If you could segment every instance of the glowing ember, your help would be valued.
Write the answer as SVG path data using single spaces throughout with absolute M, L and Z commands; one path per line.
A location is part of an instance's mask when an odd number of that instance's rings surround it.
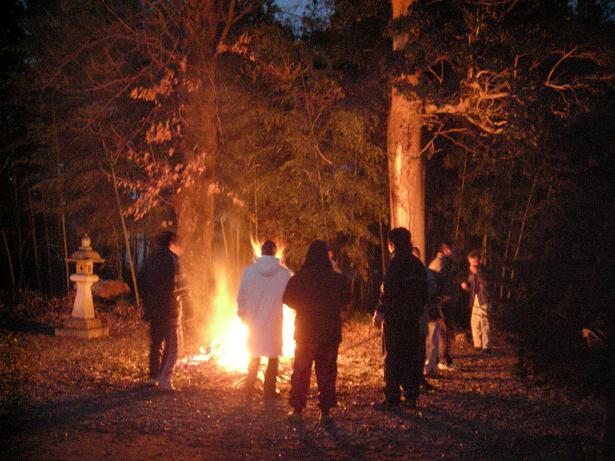
M 230 288 L 227 275 L 221 272 L 217 275 L 216 286 L 216 291 L 213 301 L 213 312 L 208 321 L 209 337 L 215 337 L 208 347 L 201 347 L 200 354 L 194 355 L 186 359 L 184 363 L 191 364 L 213 360 L 220 366 L 230 372 L 246 372 L 250 356 L 247 350 L 248 327 L 237 317 L 236 293 Z M 289 361 L 294 354 L 294 328 L 295 312 L 284 304 L 283 309 L 283 354 L 281 361 Z M 255 257 L 260 256 L 260 248 L 261 244 L 251 239 L 252 246 Z M 276 256 L 282 260 L 284 247 L 280 244 Z

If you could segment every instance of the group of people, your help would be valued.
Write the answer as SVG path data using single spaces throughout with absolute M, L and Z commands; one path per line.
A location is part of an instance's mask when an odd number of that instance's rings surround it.
M 442 243 L 434 260 L 426 267 L 421 263 L 418 249 L 412 247 L 410 232 L 404 228 L 396 228 L 389 233 L 389 245 L 392 257 L 385 276 L 379 301 L 373 319 L 375 327 L 383 329 L 384 373 L 385 384 L 384 389 L 385 400 L 377 407 L 393 407 L 404 405 L 414 409 L 421 388 L 429 390 L 434 388 L 424 377 L 432 375 L 436 370 L 455 371 L 449 351 L 451 340 L 450 326 L 457 302 L 457 290 L 454 279 L 453 265 L 455 254 L 454 246 L 446 242 Z M 460 284 L 460 288 L 468 292 L 472 311 L 471 323 L 474 348 L 484 353 L 490 352 L 489 331 L 489 316 L 492 300 L 490 279 L 482 266 L 480 252 L 474 251 L 468 255 L 469 273 L 468 279 Z
M 275 242 L 268 240 L 261 245 L 261 255 L 243 273 L 237 298 L 238 315 L 249 328 L 247 348 L 251 357 L 245 382 L 245 391 L 247 398 L 253 394 L 261 358 L 268 358 L 262 397 L 267 400 L 281 397 L 276 388 L 279 360 L 282 350 L 282 327 L 283 303 L 296 311 L 294 339 L 296 343 L 289 400 L 292 410 L 288 418 L 299 422 L 306 405 L 313 363 L 316 374 L 321 421 L 324 425 L 333 421 L 330 412 L 337 404 L 336 389 L 338 349 L 342 339 L 342 313 L 352 301 L 349 282 L 338 268 L 326 243 L 319 239 L 310 244 L 302 267 L 293 276 L 276 256 L 277 248 Z M 432 387 L 424 378 L 436 370 L 454 370 L 449 351 L 449 320 L 456 297 L 456 287 L 453 277 L 454 246 L 445 242 L 441 245 L 437 255 L 428 268 L 423 265 L 412 246 L 410 232 L 403 227 L 390 230 L 388 242 L 392 256 L 385 275 L 380 296 L 373 320 L 375 327 L 383 329 L 384 373 L 384 401 L 377 405 L 382 407 L 407 406 L 415 408 L 420 389 Z M 151 341 L 150 354 L 150 384 L 173 390 L 172 374 L 177 355 L 177 332 L 180 315 L 175 298 L 179 270 L 178 259 L 181 252 L 175 234 L 166 231 L 158 239 L 159 248 L 146 262 L 141 279 L 146 321 L 150 322 Z M 470 292 L 474 346 L 484 351 L 490 351 L 488 314 L 491 301 L 489 280 L 482 268 L 480 254 L 473 252 L 468 256 L 470 276 L 460 287 Z

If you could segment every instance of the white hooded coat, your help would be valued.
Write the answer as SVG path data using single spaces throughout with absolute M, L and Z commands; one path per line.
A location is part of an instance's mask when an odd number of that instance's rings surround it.
M 266 255 L 256 259 L 254 263 L 245 270 L 242 277 L 237 300 L 239 313 L 247 324 L 249 330 L 248 345 L 248 351 L 252 357 L 267 357 L 272 358 L 279 357 L 282 352 L 282 330 L 283 308 L 282 298 L 285 288 L 290 277 L 290 273 L 288 269 L 280 264 L 279 258 Z

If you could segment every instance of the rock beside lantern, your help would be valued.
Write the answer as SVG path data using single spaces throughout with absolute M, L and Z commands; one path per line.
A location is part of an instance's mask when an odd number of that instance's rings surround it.
M 99 319 L 95 318 L 94 306 L 92 292 L 92 284 L 98 281 L 99 277 L 93 273 L 94 264 L 104 262 L 104 259 L 95 251 L 91 248 L 91 239 L 87 236 L 81 239 L 81 245 L 78 251 L 75 251 L 67 261 L 76 263 L 76 272 L 70 276 L 70 280 L 76 283 L 76 294 L 71 317 L 63 322 L 63 328 L 55 328 L 55 336 L 61 336 L 78 337 L 89 339 L 109 336 L 109 328 Z

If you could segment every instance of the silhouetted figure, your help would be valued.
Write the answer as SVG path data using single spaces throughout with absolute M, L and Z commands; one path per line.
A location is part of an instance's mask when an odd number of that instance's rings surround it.
M 378 328 L 383 327 L 384 373 L 385 384 L 384 389 L 385 401 L 380 405 L 393 408 L 401 403 L 401 389 L 404 394 L 404 403 L 410 407 L 415 407 L 420 385 L 423 380 L 423 361 L 421 351 L 420 319 L 428 297 L 427 279 L 425 269 L 421 261 L 412 255 L 411 234 L 406 228 L 394 228 L 389 233 L 389 248 L 393 254 L 384 279 L 383 288 L 374 317 L 374 325 Z
M 162 390 L 173 390 L 172 376 L 178 353 L 178 331 L 181 319 L 181 305 L 178 301 L 174 292 L 179 280 L 179 255 L 181 251 L 177 243 L 176 233 L 166 230 L 156 237 L 157 248 L 146 261 L 140 276 L 140 285 L 144 308 L 144 319 L 149 322 L 151 339 L 150 350 L 150 384 L 159 385 Z
M 284 303 L 296 310 L 295 331 L 294 335 L 296 343 L 295 356 L 291 381 L 290 404 L 293 410 L 289 417 L 293 420 L 300 420 L 302 411 L 305 406 L 310 382 L 312 364 L 314 363 L 319 393 L 318 396 L 321 413 L 321 422 L 325 424 L 331 422 L 330 409 L 337 405 L 336 392 L 337 362 L 338 348 L 341 341 L 341 311 L 350 301 L 350 292 L 347 278 L 333 270 L 326 243 L 320 240 L 315 240 L 310 244 L 303 266 L 289 281 L 283 297 Z

